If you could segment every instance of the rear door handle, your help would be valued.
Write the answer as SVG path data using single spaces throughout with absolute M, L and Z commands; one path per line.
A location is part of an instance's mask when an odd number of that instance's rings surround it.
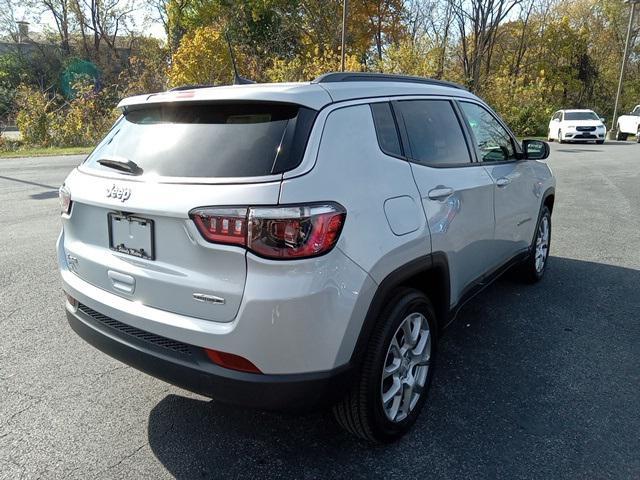
M 496 185 L 499 187 L 503 187 L 508 185 L 512 182 L 511 181 L 509 178 L 503 177 L 496 180 Z
M 433 189 L 428 192 L 428 198 L 434 200 L 442 199 L 448 197 L 454 193 L 454 189 L 449 187 L 438 187 Z

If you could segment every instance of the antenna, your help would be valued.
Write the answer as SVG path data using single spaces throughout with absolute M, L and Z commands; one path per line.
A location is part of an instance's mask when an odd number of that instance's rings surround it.
M 225 36 L 227 43 L 233 69 L 234 77 L 233 85 L 253 84 L 257 82 L 246 78 L 239 75 L 237 69 L 235 58 L 228 33 L 229 32 L 225 32 Z

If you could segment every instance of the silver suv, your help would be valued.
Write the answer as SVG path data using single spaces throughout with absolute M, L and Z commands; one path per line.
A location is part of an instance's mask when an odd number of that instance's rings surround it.
M 63 228 L 57 244 L 58 261 L 67 298 L 66 311 L 70 325 L 82 338 L 106 353 L 153 376 L 220 401 L 273 410 L 303 410 L 332 405 L 338 422 L 351 433 L 374 442 L 394 441 L 412 426 L 425 402 L 437 352 L 437 337 L 466 301 L 509 267 L 516 264 L 525 280 L 538 281 L 544 273 L 549 248 L 555 181 L 543 159 L 550 153 L 547 143 L 533 140 L 520 143 L 492 110 L 473 94 L 451 83 L 420 78 L 374 74 L 330 73 L 308 83 L 248 85 L 182 89 L 125 99 L 119 105 L 123 114 L 97 148 L 67 178 L 60 190 Z

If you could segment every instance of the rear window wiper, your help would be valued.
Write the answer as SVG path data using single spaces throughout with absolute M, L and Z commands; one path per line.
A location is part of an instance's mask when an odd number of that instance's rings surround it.
M 140 175 L 143 173 L 143 169 L 139 167 L 136 163 L 130 160 L 125 159 L 107 158 L 101 158 L 96 162 L 106 167 L 125 172 L 129 174 L 136 175 Z

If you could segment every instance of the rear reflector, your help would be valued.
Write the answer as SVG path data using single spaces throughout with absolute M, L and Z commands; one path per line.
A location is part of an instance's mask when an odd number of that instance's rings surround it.
M 65 294 L 67 302 L 71 308 L 74 312 L 77 310 L 78 306 L 78 301 L 70 295 L 69 294 L 65 292 Z
M 192 210 L 190 214 L 203 237 L 209 242 L 242 246 L 262 257 L 273 259 L 294 259 L 314 257 L 329 252 L 337 242 L 346 218 L 346 210 L 336 203 L 324 203 L 288 206 L 231 208 L 203 207 Z
M 210 360 L 214 363 L 222 367 L 234 370 L 252 373 L 262 373 L 253 363 L 243 357 L 233 354 L 204 348 L 205 352 Z

